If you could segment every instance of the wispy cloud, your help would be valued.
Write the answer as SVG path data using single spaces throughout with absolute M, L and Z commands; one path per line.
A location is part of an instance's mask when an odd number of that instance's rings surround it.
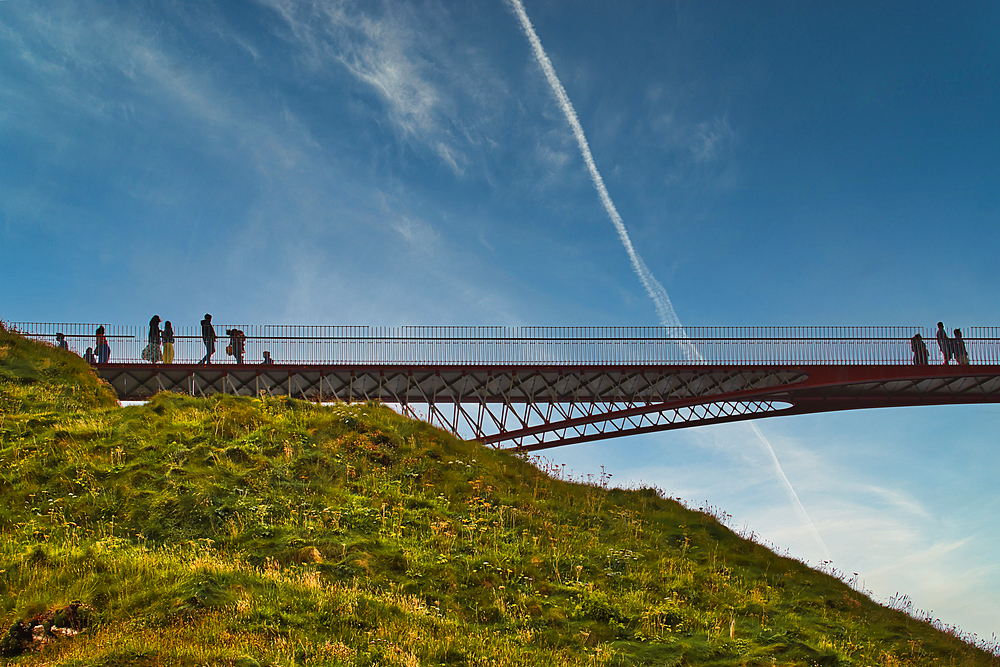
M 333 314 L 385 322 L 389 312 L 394 322 L 462 319 L 471 316 L 518 319 L 501 286 L 467 277 L 490 275 L 476 260 L 442 238 L 404 183 L 374 184 L 339 160 L 365 155 L 340 156 L 314 135 L 315 125 L 279 87 L 268 89 L 266 105 L 239 85 L 266 77 L 271 66 L 262 61 L 286 56 L 258 33 L 242 34 L 221 19 L 177 21 L 191 33 L 179 37 L 143 13 L 117 12 L 113 7 L 65 2 L 58 12 L 28 4 L 0 19 L 0 52 L 19 69 L 0 71 L 0 112 L 0 130 L 11 136 L 33 136 L 35 154 L 61 160 L 52 169 L 79 168 L 96 154 L 103 185 L 133 205 L 127 252 L 117 261 L 142 262 L 133 269 L 152 300 L 196 291 L 204 253 L 212 253 L 211 264 L 243 285 L 226 306 L 259 313 L 256 317 L 315 321 Z M 331 61 L 324 51 L 340 44 L 325 33 L 315 33 L 324 68 L 350 64 L 370 88 L 381 87 L 392 122 L 425 144 L 446 170 L 461 173 L 465 165 L 456 124 L 446 133 L 448 102 L 419 80 L 426 62 L 415 60 L 407 71 L 407 48 L 415 42 L 398 23 L 350 22 L 354 44 Z M 6 226 L 47 226 L 90 237 L 85 221 L 95 216 L 68 197 L 53 197 L 54 183 L 0 184 L 0 217 Z M 433 276 L 434 288 L 409 296 L 394 288 L 402 275 Z M 205 67 L 191 44 L 222 44 L 212 67 Z M 359 277 L 374 290 L 387 296 L 373 301 L 357 288 Z M 321 72 L 302 85 L 330 85 Z M 105 241 L 101 252 L 113 252 L 118 240 Z M 296 42 L 295 58 L 306 52 L 302 42 Z M 227 69 L 237 60 L 242 69 Z
M 209 73 L 197 72 L 185 58 L 175 57 L 163 44 L 157 29 L 135 16 L 103 12 L 96 6 L 66 3 L 65 11 L 53 12 L 34 7 L 17 13 L 17 27 L 0 24 L 0 37 L 18 51 L 27 70 L 35 77 L 32 94 L 21 98 L 39 111 L 45 111 L 45 104 L 69 107 L 97 120 L 128 124 L 144 121 L 151 124 L 171 121 L 164 114 L 179 114 L 236 136 L 253 138 L 247 144 L 259 147 L 265 145 L 284 152 L 287 159 L 289 146 L 299 142 L 310 143 L 307 136 L 292 136 L 260 121 L 237 100 L 227 95 Z M 21 117 L 24 127 L 35 127 L 37 118 Z M 17 86 L 7 86 L 8 92 L 17 90 Z
M 722 117 L 710 121 L 704 121 L 698 124 L 690 138 L 690 149 L 695 159 L 699 162 L 709 162 L 717 159 L 728 144 L 732 142 L 734 134 L 726 118 Z
M 718 113 L 705 120 L 693 120 L 671 108 L 665 111 L 657 110 L 662 101 L 646 101 L 653 107 L 647 120 L 650 136 L 659 138 L 659 150 L 672 157 L 672 166 L 664 172 L 664 180 L 670 185 L 692 187 L 730 188 L 739 181 L 738 167 L 734 156 L 739 137 L 725 113 Z
M 472 147 L 489 147 L 497 142 L 490 136 L 488 121 L 497 111 L 497 101 L 503 99 L 506 85 L 470 45 L 442 46 L 440 30 L 456 30 L 440 16 L 432 18 L 405 4 L 363 4 L 334 0 L 307 2 L 296 0 L 258 0 L 281 17 L 291 40 L 297 45 L 313 73 L 332 67 L 342 68 L 375 93 L 385 106 L 384 120 L 397 131 L 401 140 L 427 149 L 459 177 L 466 173 L 472 159 L 467 152 Z M 463 113 L 464 107 L 470 107 L 473 111 Z

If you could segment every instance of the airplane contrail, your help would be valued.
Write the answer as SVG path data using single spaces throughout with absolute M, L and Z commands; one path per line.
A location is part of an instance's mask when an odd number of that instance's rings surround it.
M 552 65 L 526 12 L 522 0 L 506 0 L 516 15 L 529 42 L 535 57 L 571 129 L 600 200 L 613 224 L 630 259 L 633 269 L 653 302 L 662 326 L 674 328 L 678 334 L 672 334 L 686 341 L 687 337 L 665 289 L 655 277 L 634 247 L 622 220 L 608 192 L 603 179 L 597 168 L 586 137 L 574 108 Z M 819 533 L 798 497 L 797 493 L 785 474 L 771 445 L 756 425 L 751 423 L 750 427 L 765 447 L 797 510 L 809 526 L 814 537 L 822 548 L 825 555 L 829 559 L 829 552 Z M 702 356 L 689 341 L 684 344 L 685 354 L 692 360 L 703 360 Z
M 587 140 L 574 108 L 553 67 L 532 25 L 521 0 L 507 0 L 520 22 L 521 26 L 531 45 L 534 54 L 572 131 L 601 202 L 613 224 L 628 255 L 634 270 L 653 302 L 660 321 L 664 326 L 680 328 L 682 326 L 666 291 L 647 266 L 633 245 L 620 215 L 610 197 L 602 177 L 597 168 Z
M 825 543 L 821 537 L 814 523 L 801 502 L 793 486 L 786 476 L 780 463 L 777 458 L 772 446 L 759 429 L 757 425 L 752 422 L 747 423 L 754 433 L 761 441 L 769 455 L 776 471 L 784 483 L 790 499 L 800 515 L 808 526 L 814 538 L 821 547 L 827 560 L 830 558 L 830 553 Z

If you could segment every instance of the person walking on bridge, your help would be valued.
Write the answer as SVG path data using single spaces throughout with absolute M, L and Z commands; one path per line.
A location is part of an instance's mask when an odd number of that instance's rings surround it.
M 110 348 L 105 333 L 105 327 L 102 325 L 96 329 L 95 334 L 96 341 L 95 342 L 97 361 L 98 364 L 105 364 L 109 362 L 110 354 Z
M 215 341 L 217 337 L 212 324 L 212 318 L 211 314 L 206 314 L 204 319 L 201 322 L 203 342 L 206 348 L 206 353 L 198 365 L 206 365 L 211 363 L 211 357 L 215 350 Z
M 918 332 L 911 340 L 911 346 L 913 353 L 913 361 L 914 365 L 928 365 L 929 359 L 928 349 L 921 335 Z
M 954 337 L 952 340 L 954 354 L 957 364 L 964 365 L 970 365 L 969 357 L 961 329 L 954 329 Z
M 239 329 L 231 329 L 226 331 L 227 336 L 229 336 L 230 343 L 226 350 L 228 354 L 235 357 L 238 365 L 243 365 L 244 361 L 245 345 L 245 335 L 243 331 Z
M 947 365 L 954 355 L 954 351 L 952 341 L 949 337 L 944 327 L 943 322 L 938 322 L 938 328 L 936 336 L 941 352 L 944 358 L 944 364 Z

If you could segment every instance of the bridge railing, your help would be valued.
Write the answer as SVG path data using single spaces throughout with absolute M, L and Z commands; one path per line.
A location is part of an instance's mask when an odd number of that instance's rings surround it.
M 910 340 L 917 333 L 924 337 L 932 364 L 944 362 L 932 328 L 910 327 L 509 327 L 423 327 L 325 326 L 220 324 L 215 327 L 218 337 L 213 364 L 236 364 L 235 358 L 226 354 L 226 329 L 240 329 L 246 336 L 245 364 L 259 363 L 266 349 L 278 364 L 439 365 L 656 365 L 719 364 L 750 365 L 798 364 L 885 365 L 914 363 Z M 11 327 L 31 337 L 55 344 L 57 333 L 63 333 L 71 350 L 80 354 L 95 344 L 96 323 L 7 323 Z M 143 363 L 142 352 L 148 341 L 148 327 L 104 324 L 111 351 L 110 363 Z M 1000 327 L 972 327 L 963 330 L 965 344 L 972 364 L 1000 364 Z M 198 362 L 205 353 L 200 326 L 175 326 L 175 363 L 185 364 Z

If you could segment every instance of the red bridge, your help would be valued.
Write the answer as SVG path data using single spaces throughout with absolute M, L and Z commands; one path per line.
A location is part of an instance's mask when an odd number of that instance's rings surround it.
M 208 365 L 196 364 L 205 352 L 199 327 L 176 327 L 174 364 L 149 363 L 141 358 L 149 337 L 145 328 L 105 325 L 111 349 L 110 362 L 95 366 L 123 400 L 145 400 L 161 390 L 200 396 L 218 393 L 252 396 L 289 396 L 324 402 L 380 401 L 456 433 L 495 446 L 533 450 L 621 436 L 772 416 L 882 407 L 1000 402 L 1000 329 L 977 327 L 964 331 L 969 364 L 945 363 L 932 330 L 916 327 L 575 328 L 295 326 L 216 325 L 218 351 Z M 94 346 L 96 324 L 12 324 L 24 334 L 54 343 L 61 332 L 74 352 Z M 225 330 L 238 329 L 245 333 L 246 351 L 244 365 L 225 353 Z M 930 363 L 915 365 L 910 339 L 918 333 L 926 339 Z M 265 349 L 276 363 L 260 365 Z

